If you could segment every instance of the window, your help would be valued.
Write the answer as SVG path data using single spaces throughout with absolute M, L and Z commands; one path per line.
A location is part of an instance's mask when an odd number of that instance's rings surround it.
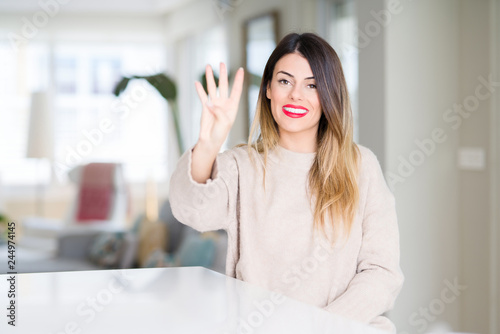
M 51 172 L 47 167 L 35 172 L 40 164 L 26 157 L 29 118 L 30 98 L 32 91 L 47 90 L 53 81 L 54 93 L 50 103 L 53 111 L 54 147 L 53 165 L 57 181 L 66 183 L 66 172 L 75 166 L 93 161 L 111 161 L 124 163 L 125 177 L 132 182 L 139 182 L 151 177 L 158 181 L 166 180 L 167 172 L 166 158 L 167 152 L 167 104 L 157 92 L 143 80 L 131 81 L 126 91 L 118 98 L 111 93 L 121 76 L 156 74 L 165 70 L 166 56 L 162 45 L 157 44 L 97 43 L 80 43 L 30 44 L 16 53 L 12 52 L 8 43 L 0 43 L 0 57 L 3 61 L 0 79 L 0 98 L 3 106 L 0 110 L 0 169 L 3 185 L 30 185 L 38 182 L 47 183 Z

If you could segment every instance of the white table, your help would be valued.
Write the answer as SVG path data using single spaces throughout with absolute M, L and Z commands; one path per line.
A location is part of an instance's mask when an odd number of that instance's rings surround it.
M 118 333 L 122 334 L 135 333 L 230 334 L 271 333 L 275 334 L 312 333 L 386 333 L 364 325 L 352 322 L 320 309 L 265 290 L 255 286 L 200 267 L 135 269 L 50 273 L 22 274 L 16 275 L 16 327 L 9 326 L 6 308 L 10 300 L 7 295 L 9 275 L 0 275 L 0 333 L 80 334 L 85 333 L 99 334 Z

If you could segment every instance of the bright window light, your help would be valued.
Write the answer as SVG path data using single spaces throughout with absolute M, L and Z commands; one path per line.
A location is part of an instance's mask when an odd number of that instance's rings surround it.
M 26 157 L 29 122 L 30 97 L 32 92 L 46 90 L 53 84 L 54 94 L 51 102 L 54 118 L 54 154 L 52 165 L 58 182 L 67 182 L 66 172 L 77 165 L 96 161 L 123 162 L 126 178 L 131 182 L 141 182 L 151 178 L 157 181 L 165 181 L 167 176 L 167 102 L 144 80 L 133 80 L 119 98 L 112 94 L 114 86 L 122 76 L 154 74 L 165 71 L 166 57 L 163 44 L 98 43 L 30 44 L 16 53 L 12 52 L 9 43 L 0 43 L 0 56 L 2 60 L 0 82 L 0 98 L 2 105 L 0 112 L 0 173 L 2 185 L 33 185 L 39 183 L 49 183 L 51 170 Z

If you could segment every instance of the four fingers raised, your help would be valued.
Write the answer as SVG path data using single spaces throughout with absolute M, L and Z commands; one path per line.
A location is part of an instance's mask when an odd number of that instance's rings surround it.
M 239 68 L 235 75 L 234 81 L 230 96 L 228 96 L 228 79 L 227 70 L 225 64 L 221 62 L 220 66 L 219 89 L 219 97 L 224 99 L 229 98 L 236 101 L 239 101 L 242 91 L 243 86 L 244 72 L 243 68 Z M 206 104 L 209 97 L 211 101 L 212 100 L 217 97 L 217 88 L 214 77 L 213 71 L 210 65 L 206 65 L 206 74 L 207 87 L 208 95 L 203 88 L 200 82 L 195 82 L 196 90 L 202 104 Z

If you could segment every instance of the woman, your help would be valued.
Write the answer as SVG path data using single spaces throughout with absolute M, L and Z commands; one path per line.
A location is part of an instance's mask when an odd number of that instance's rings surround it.
M 203 106 L 199 139 L 195 146 L 181 157 L 170 182 L 170 200 L 174 215 L 182 222 L 200 231 L 223 229 L 228 232 L 228 249 L 226 263 L 226 274 L 241 280 L 253 283 L 343 316 L 394 332 L 394 325 L 382 314 L 391 308 L 404 280 L 399 265 L 399 240 L 394 198 L 386 184 L 376 156 L 367 148 L 353 142 L 352 117 L 346 83 L 338 56 L 328 43 L 315 34 L 288 34 L 271 54 L 264 71 L 256 114 L 248 143 L 219 154 L 220 149 L 227 136 L 236 116 L 244 76 L 242 68 L 237 71 L 232 90 L 229 96 L 226 67 L 221 63 L 218 95 L 211 67 L 206 68 L 208 96 L 199 82 L 196 88 Z M 253 141 L 258 127 L 261 134 Z

